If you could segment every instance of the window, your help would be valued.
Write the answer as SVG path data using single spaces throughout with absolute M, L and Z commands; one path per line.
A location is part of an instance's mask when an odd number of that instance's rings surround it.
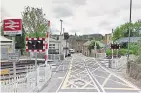
M 55 44 L 49 44 L 49 46 L 55 46 Z

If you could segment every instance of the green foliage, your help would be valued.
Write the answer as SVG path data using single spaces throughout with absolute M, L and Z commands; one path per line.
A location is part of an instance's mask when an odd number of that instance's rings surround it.
M 138 53 L 137 51 L 138 55 L 138 60 L 137 58 L 138 63 L 140 63 L 141 65 L 141 38 L 138 43 L 137 49 Z
M 15 40 L 16 44 L 15 42 L 15 47 L 21 50 L 21 54 L 23 55 L 23 52 L 25 48 L 25 31 L 23 27 L 22 29 L 22 36 L 16 36 Z
M 139 30 L 141 27 L 141 21 L 137 21 L 137 22 L 129 24 L 130 23 L 126 23 L 116 28 L 113 34 L 113 39 L 114 41 L 119 39 L 123 37 L 128 37 L 129 29 L 130 26 L 131 28 L 131 32 L 130 30 L 131 34 L 131 37 L 135 36 L 136 37 L 141 36 L 139 34 Z
M 43 14 L 43 10 L 41 9 L 27 6 L 22 13 L 23 24 L 26 34 L 25 33 L 26 37 L 44 37 L 47 35 L 45 34 L 48 29 L 47 27 L 47 23 L 48 23 L 46 19 L 45 18 L 45 14 Z
M 129 49 L 120 49 L 118 52 L 119 55 L 126 55 L 128 50 Z M 106 55 L 109 55 L 107 56 L 112 55 L 112 50 L 111 49 L 107 49 L 106 51 Z M 115 55 L 117 55 L 117 50 L 114 50 L 113 53 Z M 132 54 L 134 53 L 133 50 L 129 50 L 129 53 Z
M 112 55 L 112 50 L 111 49 L 107 49 L 106 52 L 106 54 L 107 56 Z M 113 54 L 116 55 L 116 51 L 114 49 Z
M 130 48 L 131 52 L 132 50 L 132 54 L 137 55 L 138 55 L 138 48 L 137 50 L 138 47 L 136 43 L 130 43 L 130 46 L 129 44 Z
M 1 31 L 0 32 L 2 37 L 4 35 L 3 28 L 3 26 L 0 27 Z

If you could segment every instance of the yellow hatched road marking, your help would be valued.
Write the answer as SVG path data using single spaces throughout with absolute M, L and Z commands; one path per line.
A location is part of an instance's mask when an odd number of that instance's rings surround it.
M 61 88 L 61 89 L 65 89 L 67 86 L 67 84 L 71 71 L 73 59 L 72 60 L 70 63 L 70 65 L 68 73 L 66 78 Z

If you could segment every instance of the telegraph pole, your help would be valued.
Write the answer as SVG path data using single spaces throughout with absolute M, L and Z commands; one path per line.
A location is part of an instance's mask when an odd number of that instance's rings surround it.
M 129 54 L 130 44 L 130 40 L 131 28 L 131 24 L 132 12 L 132 0 L 130 0 L 130 12 L 129 16 L 130 14 L 129 19 L 129 25 L 128 30 L 129 28 L 128 39 L 128 53 L 127 60 L 129 60 Z
M 112 28 L 112 45 L 114 43 L 113 38 L 113 32 L 114 30 Z M 114 50 L 112 48 L 112 65 L 113 63 L 113 56 Z

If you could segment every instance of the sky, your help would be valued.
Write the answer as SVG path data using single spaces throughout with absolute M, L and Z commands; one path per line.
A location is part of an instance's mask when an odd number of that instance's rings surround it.
M 51 29 L 52 33 L 60 33 L 60 19 L 64 20 L 63 21 L 63 28 L 65 28 L 65 32 L 67 32 L 74 35 L 75 33 L 78 35 L 88 34 L 92 34 L 99 33 L 104 35 L 112 32 L 112 29 L 115 29 L 116 27 L 129 21 L 129 10 L 130 0 L 1 0 L 1 17 L 2 19 L 9 18 L 22 18 L 21 14 L 24 10 L 25 6 L 35 7 L 38 8 L 42 8 L 46 18 L 51 21 Z M 141 0 L 133 0 L 132 9 L 132 22 L 134 22 L 138 20 L 141 20 Z

